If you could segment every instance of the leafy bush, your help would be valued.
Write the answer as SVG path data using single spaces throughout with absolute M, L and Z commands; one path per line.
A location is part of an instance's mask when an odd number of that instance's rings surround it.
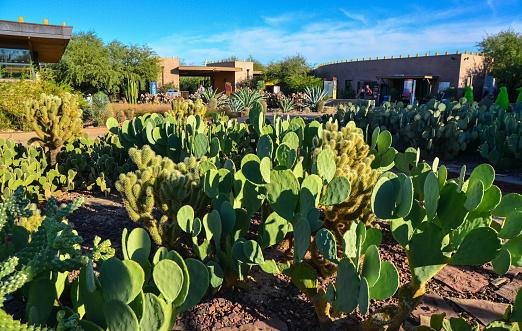
M 286 82 L 289 88 L 293 92 L 305 92 L 306 87 L 322 88 L 323 84 L 323 80 L 322 79 L 306 73 L 302 73 L 300 74 L 293 74 L 287 78 Z
M 174 82 L 170 82 L 165 84 L 164 84 L 158 88 L 158 93 L 165 93 L 170 89 L 178 89 L 178 87 Z
M 39 98 L 42 93 L 63 96 L 67 92 L 72 92 L 72 88 L 68 85 L 63 83 L 56 83 L 52 80 L 18 80 L 14 81 L 5 81 L 0 84 L 0 129 L 31 129 L 29 123 L 24 120 L 24 108 L 23 104 L 26 100 Z

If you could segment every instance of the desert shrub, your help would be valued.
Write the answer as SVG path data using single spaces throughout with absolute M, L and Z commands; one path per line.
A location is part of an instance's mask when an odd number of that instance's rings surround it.
M 165 93 L 170 89 L 178 89 L 178 86 L 173 82 L 169 82 L 159 87 L 158 90 L 159 93 Z
M 52 80 L 18 80 L 3 82 L 0 85 L 0 129 L 30 129 L 28 123 L 23 120 L 24 108 L 23 103 L 29 99 L 38 99 L 42 93 L 60 96 L 64 96 L 66 92 L 72 92 L 72 88 L 68 85 L 63 83 L 57 83 Z

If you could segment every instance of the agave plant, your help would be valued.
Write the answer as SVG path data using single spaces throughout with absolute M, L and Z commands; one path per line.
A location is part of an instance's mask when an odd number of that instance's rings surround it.
M 292 99 L 284 97 L 279 100 L 279 106 L 282 112 L 285 113 L 289 112 L 293 110 L 294 110 L 295 104 L 295 103 Z
M 201 92 L 201 94 L 203 101 L 207 104 L 213 98 L 217 99 L 218 101 L 218 106 L 220 106 L 219 103 L 219 101 L 224 92 L 217 92 L 217 89 L 210 89 L 212 90 L 207 89 L 206 90 Z
M 318 104 L 322 101 L 323 101 L 325 105 L 332 101 L 331 99 L 325 100 L 323 99 L 326 97 L 326 93 L 323 89 L 319 87 L 315 87 L 309 88 L 310 87 L 305 87 L 305 91 L 306 99 L 304 102 L 306 107 L 307 106 L 311 109 L 317 110 Z
M 243 111 L 245 107 L 244 106 L 240 99 L 234 98 L 229 98 L 228 103 L 230 107 L 232 112 L 239 112 Z
M 241 88 L 234 92 L 233 93 L 233 99 L 240 101 L 242 105 L 242 107 L 241 112 L 245 108 L 251 108 L 256 102 L 260 102 L 264 100 L 264 97 L 256 90 L 251 90 L 248 88 Z

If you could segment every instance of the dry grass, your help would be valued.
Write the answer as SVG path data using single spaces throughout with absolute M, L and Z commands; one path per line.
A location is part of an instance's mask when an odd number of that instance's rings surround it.
M 130 109 L 134 110 L 135 116 L 139 116 L 148 113 L 163 113 L 167 111 L 172 110 L 170 104 L 140 104 L 118 103 L 110 103 L 110 106 L 116 114 L 117 112 L 121 111 L 125 112 Z

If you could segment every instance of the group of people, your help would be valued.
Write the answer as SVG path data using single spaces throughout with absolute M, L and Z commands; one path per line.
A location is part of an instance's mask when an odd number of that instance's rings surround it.
M 374 98 L 372 89 L 371 89 L 369 85 L 364 86 L 366 87 L 361 87 L 356 96 L 357 99 L 362 98 L 360 99 L 365 99 L 370 100 Z

